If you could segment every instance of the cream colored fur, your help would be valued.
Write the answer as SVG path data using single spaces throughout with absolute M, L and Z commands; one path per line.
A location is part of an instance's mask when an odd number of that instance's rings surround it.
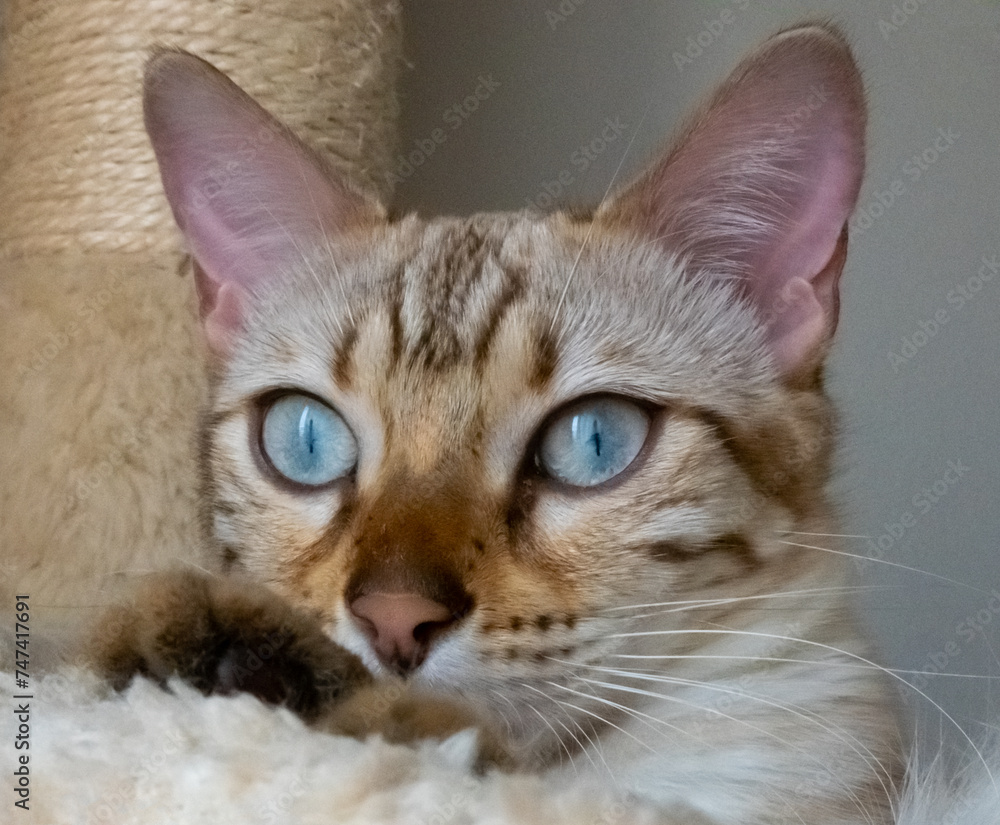
M 169 693 L 141 680 L 123 695 L 111 695 L 88 673 L 70 670 L 39 680 L 34 703 L 33 784 L 30 812 L 5 812 L 3 821 L 47 825 L 280 825 L 296 823 L 315 825 L 674 825 L 709 825 L 702 818 L 658 813 L 622 796 L 620 788 L 585 777 L 492 774 L 482 777 L 472 774 L 472 732 L 416 749 L 330 736 L 312 731 L 288 713 L 265 707 L 249 696 L 205 698 L 179 683 Z M 982 764 L 970 761 L 959 782 L 949 781 L 939 765 L 914 776 L 899 810 L 898 825 L 998 825 L 1000 803 Z M 0 739 L 11 742 L 17 724 L 8 712 L 0 722 Z M 0 691 L 9 696 L 15 689 L 10 674 L 0 675 Z M 995 776 L 1000 774 L 1000 748 L 987 753 Z M 783 825 L 801 825 L 801 819 L 778 820 Z M 849 825 L 867 825 L 862 818 Z

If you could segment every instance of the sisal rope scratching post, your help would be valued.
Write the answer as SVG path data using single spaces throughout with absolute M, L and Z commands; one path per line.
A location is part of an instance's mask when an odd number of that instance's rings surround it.
M 104 604 L 129 575 L 199 558 L 199 527 L 196 509 L 195 422 L 204 387 L 190 267 L 161 189 L 155 162 L 142 126 L 140 91 L 142 68 L 152 44 L 180 46 L 210 60 L 326 155 L 343 174 L 387 198 L 385 173 L 394 148 L 397 109 L 394 93 L 400 43 L 399 0 L 8 0 L 0 53 L 0 539 L 0 595 L 30 593 L 33 631 L 77 629 L 86 610 Z

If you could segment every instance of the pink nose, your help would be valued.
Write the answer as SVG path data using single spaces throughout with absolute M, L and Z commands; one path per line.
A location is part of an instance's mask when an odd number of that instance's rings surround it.
M 377 656 L 384 665 L 402 674 L 416 668 L 425 656 L 432 636 L 454 623 L 457 618 L 445 605 L 416 594 L 373 592 L 354 599 L 349 606 L 357 624 L 369 639 Z

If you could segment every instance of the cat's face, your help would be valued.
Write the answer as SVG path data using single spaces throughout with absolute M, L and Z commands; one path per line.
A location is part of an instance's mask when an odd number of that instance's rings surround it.
M 744 597 L 766 593 L 814 563 L 778 541 L 781 532 L 822 526 L 831 423 L 819 382 L 822 357 L 836 322 L 837 284 L 847 243 L 842 231 L 860 184 L 864 116 L 860 85 L 848 52 L 836 35 L 816 27 L 776 37 L 736 73 L 673 149 L 630 187 L 588 216 L 482 215 L 466 219 L 388 221 L 379 207 L 329 174 L 314 157 L 222 77 L 188 56 L 165 52 L 154 60 L 147 81 L 147 121 L 174 211 L 194 250 L 215 379 L 204 435 L 209 527 L 228 564 L 244 568 L 319 615 L 331 636 L 358 653 L 376 673 L 395 673 L 481 698 L 530 730 L 542 724 L 525 709 L 543 706 L 555 685 L 577 692 L 580 674 L 615 662 L 615 656 L 694 650 L 699 637 L 666 635 L 692 625 L 691 611 L 641 608 L 646 604 L 712 602 L 696 619 L 704 627 L 746 610 Z
M 730 289 L 688 277 L 662 253 L 565 217 L 483 216 L 467 220 L 405 221 L 376 229 L 359 243 L 336 244 L 257 304 L 218 384 L 208 427 L 213 529 L 232 559 L 323 615 L 333 636 L 380 668 L 363 632 L 352 620 L 349 604 L 366 591 L 419 592 L 462 618 L 431 644 L 421 675 L 450 684 L 551 672 L 547 658 L 585 658 L 609 629 L 615 608 L 690 592 L 719 578 L 752 579 L 776 529 L 790 528 L 817 497 L 802 488 L 822 479 L 827 413 L 811 394 L 786 391 L 768 357 L 754 312 Z M 336 436 L 320 434 L 327 408 L 336 413 Z M 303 415 L 315 417 L 313 440 L 299 434 Z M 337 275 L 317 280 L 312 271 L 329 270 L 334 257 Z

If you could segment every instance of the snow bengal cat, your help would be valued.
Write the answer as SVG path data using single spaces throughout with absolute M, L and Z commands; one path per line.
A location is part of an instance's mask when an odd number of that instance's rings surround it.
M 193 256 L 212 386 L 202 437 L 205 526 L 219 573 L 164 573 L 105 617 L 90 654 L 113 684 L 179 675 L 206 692 L 246 691 L 291 708 L 320 728 L 361 736 L 376 732 L 399 742 L 479 726 L 482 769 L 593 772 L 660 806 L 670 823 L 887 823 L 903 764 L 891 692 L 853 618 L 845 559 L 835 551 L 836 524 L 826 493 L 836 421 L 823 387 L 823 362 L 836 327 L 847 230 L 863 174 L 866 106 L 860 75 L 843 36 L 827 25 L 808 25 L 779 33 L 744 60 L 643 173 L 588 211 L 521 212 L 440 218 L 394 215 L 342 176 L 216 69 L 183 51 L 160 51 L 148 62 L 144 113 L 168 200 Z

